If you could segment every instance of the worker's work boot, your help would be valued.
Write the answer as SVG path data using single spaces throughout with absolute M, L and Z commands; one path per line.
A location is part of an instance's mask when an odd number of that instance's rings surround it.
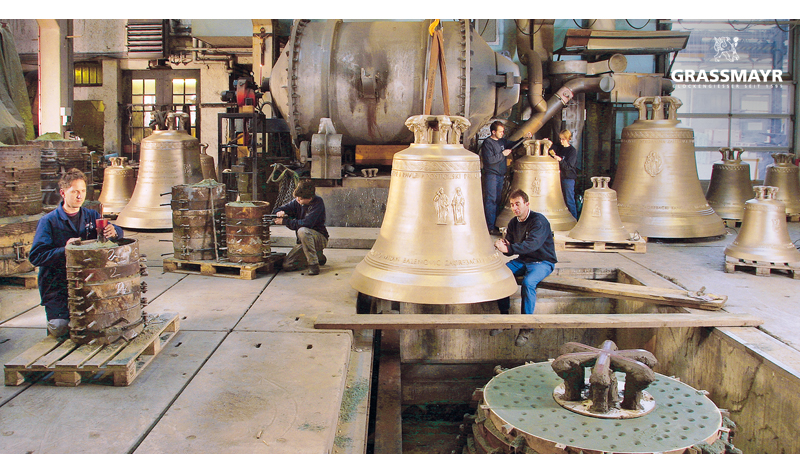
M 47 329 L 49 334 L 55 338 L 59 338 L 68 334 L 69 332 L 68 320 L 64 319 L 52 319 L 47 322 Z
M 319 265 L 309 265 L 308 272 L 309 275 L 318 275 L 320 274 L 320 270 Z
M 519 333 L 515 340 L 515 344 L 517 347 L 521 347 L 525 345 L 527 343 L 532 332 L 532 330 L 528 329 L 520 329 Z
M 317 252 L 318 260 L 320 266 L 324 266 L 327 262 L 327 257 L 321 252 Z

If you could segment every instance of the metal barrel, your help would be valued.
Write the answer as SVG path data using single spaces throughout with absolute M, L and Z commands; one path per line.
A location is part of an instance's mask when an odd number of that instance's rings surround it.
M 140 333 L 144 326 L 142 294 L 144 290 L 144 284 L 140 281 L 146 267 L 139 253 L 139 242 L 134 239 L 121 239 L 116 242 L 99 242 L 95 240 L 85 241 L 78 245 L 72 244 L 65 246 L 70 318 L 70 337 L 76 344 L 84 344 L 95 341 L 105 345 L 120 338 L 131 339 Z
M 263 261 L 264 257 L 271 253 L 269 224 L 265 218 L 269 208 L 269 202 L 253 201 L 251 202 L 229 202 L 225 206 L 226 237 L 228 260 L 234 262 L 255 263 Z
M 219 256 L 219 237 L 222 233 L 221 218 L 224 212 L 226 200 L 225 185 L 211 180 L 204 180 L 200 183 L 176 185 L 172 189 L 172 214 L 174 258 L 182 260 L 217 260 Z

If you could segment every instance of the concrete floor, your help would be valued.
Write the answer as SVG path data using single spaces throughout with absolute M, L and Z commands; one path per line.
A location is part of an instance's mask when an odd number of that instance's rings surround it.
M 171 233 L 125 232 L 128 237 L 140 239 L 140 250 L 148 256 L 148 313 L 179 312 L 181 330 L 130 387 L 85 383 L 75 388 L 56 387 L 49 381 L 0 387 L 0 453 L 111 452 L 283 453 L 306 454 L 360 452 L 364 444 L 365 425 L 357 423 L 368 403 L 369 343 L 347 331 L 320 331 L 313 328 L 315 317 L 323 313 L 355 313 L 356 292 L 348 284 L 353 269 L 364 257 L 368 249 L 327 249 L 328 262 L 319 276 L 308 276 L 303 272 L 277 272 L 246 280 L 162 272 L 161 255 L 171 251 Z M 615 267 L 635 263 L 667 278 L 681 287 L 729 296 L 726 311 L 757 315 L 765 320 L 761 329 L 775 340 L 764 348 L 800 377 L 800 333 L 797 329 L 800 281 L 784 276 L 758 277 L 748 272 L 723 273 L 724 249 L 736 236 L 732 234 L 712 242 L 671 244 L 647 243 L 647 254 L 571 252 L 559 252 L 559 267 Z M 45 315 L 36 290 L 0 289 L 0 361 L 4 364 L 45 337 Z M 331 228 L 333 247 L 364 247 L 377 237 L 377 229 Z M 272 227 L 275 243 L 288 247 L 293 239 L 283 227 Z M 793 241 L 800 239 L 800 223 L 791 223 L 789 232 Z

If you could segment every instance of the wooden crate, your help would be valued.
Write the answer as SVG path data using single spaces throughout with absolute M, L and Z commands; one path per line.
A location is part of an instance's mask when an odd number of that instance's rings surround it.
M 643 238 L 636 241 L 610 242 L 596 241 L 585 241 L 572 238 L 567 236 L 566 234 L 556 233 L 554 237 L 555 251 L 576 251 L 599 252 L 621 252 L 646 253 L 646 239 Z
M 286 254 L 284 253 L 273 253 L 268 258 L 261 262 L 253 263 L 240 263 L 206 260 L 183 260 L 172 258 L 165 258 L 163 261 L 163 271 L 169 272 L 233 278 L 251 280 L 256 278 L 259 270 L 268 273 L 274 271 L 278 265 L 282 261 Z
M 78 386 L 85 377 L 101 382 L 103 377 L 111 377 L 115 386 L 129 386 L 152 361 L 169 341 L 175 336 L 179 329 L 179 316 L 175 312 L 147 316 L 144 330 L 135 338 L 129 341 L 120 339 L 108 345 L 77 345 L 69 338 L 60 340 L 49 336 L 4 365 L 6 386 L 14 386 L 22 384 L 27 377 L 31 378 L 52 373 L 56 386 Z
M 23 287 L 26 289 L 33 289 L 38 287 L 38 273 L 34 271 L 29 273 L 5 276 L 0 276 L 0 286 L 16 286 Z
M 754 271 L 756 276 L 770 276 L 774 270 L 780 274 L 787 274 L 794 279 L 800 279 L 800 267 L 791 266 L 787 263 L 779 263 L 747 260 L 731 257 L 726 255 L 725 270 L 726 273 L 732 273 L 737 270 L 750 271 Z

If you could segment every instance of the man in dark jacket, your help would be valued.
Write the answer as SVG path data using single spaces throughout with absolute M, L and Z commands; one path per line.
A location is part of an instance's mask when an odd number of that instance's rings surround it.
M 536 288 L 541 281 L 552 273 L 557 261 L 554 244 L 553 235 L 549 222 L 544 215 L 530 210 L 528 195 L 523 191 L 517 188 L 509 196 L 510 205 L 515 216 L 509 222 L 505 237 L 496 241 L 495 246 L 499 251 L 508 256 L 518 255 L 518 257 L 506 263 L 515 276 L 523 275 L 521 298 L 522 302 L 522 314 L 533 314 L 536 300 Z M 521 347 L 528 341 L 531 331 L 527 329 L 521 329 L 515 341 L 516 345 Z M 498 306 L 502 314 L 509 314 L 510 301 L 507 297 L 498 301 Z M 492 330 L 490 335 L 498 335 L 502 330 Z
M 80 244 L 80 240 L 97 239 L 97 233 L 95 221 L 102 218 L 101 214 L 94 210 L 82 207 L 86 194 L 86 177 L 79 169 L 71 169 L 62 176 L 59 182 L 60 194 L 63 200 L 55 210 L 47 214 L 39 221 L 29 256 L 29 261 L 35 266 L 39 267 L 38 280 L 41 302 L 45 309 L 48 322 L 47 327 L 49 333 L 55 337 L 60 337 L 68 333 L 68 324 L 70 316 L 68 304 L 68 290 L 66 276 L 66 261 L 65 246 L 74 243 Z M 122 228 L 108 224 L 103 232 L 106 238 L 123 237 Z
M 502 122 L 498 120 L 491 123 L 490 128 L 491 135 L 482 144 L 480 153 L 483 165 L 484 189 L 484 204 L 485 216 L 490 235 L 501 235 L 495 223 L 502 201 L 502 190 L 507 169 L 507 158 L 512 152 L 514 148 L 526 138 L 532 137 L 532 133 L 526 133 L 524 137 L 512 143 L 504 138 L 505 132 L 505 127 Z
M 287 271 L 301 270 L 308 267 L 310 275 L 318 275 L 320 271 L 320 265 L 325 265 L 327 259 L 323 253 L 328 241 L 329 235 L 325 225 L 326 214 L 323 199 L 316 196 L 314 184 L 309 181 L 301 181 L 293 193 L 295 200 L 277 208 L 275 223 L 279 225 L 285 225 L 290 229 L 296 231 L 298 244 L 288 253 L 283 262 L 283 269 Z

